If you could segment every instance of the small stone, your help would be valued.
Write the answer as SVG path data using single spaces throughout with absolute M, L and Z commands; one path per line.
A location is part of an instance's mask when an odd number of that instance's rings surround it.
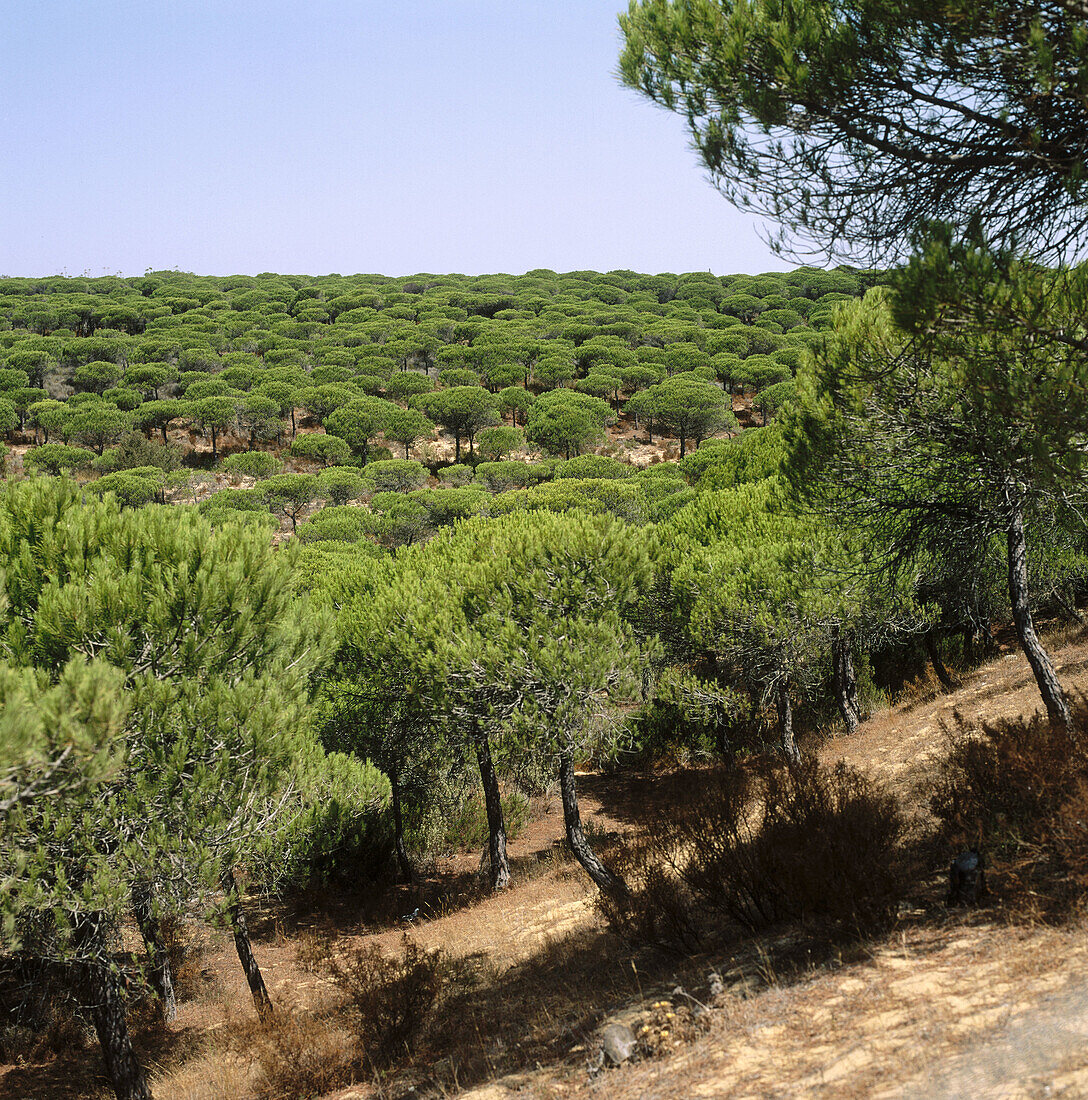
M 637 1049 L 637 1040 L 630 1027 L 621 1023 L 613 1023 L 604 1028 L 601 1036 L 602 1040 L 602 1053 L 606 1062 L 617 1066 L 630 1059 Z

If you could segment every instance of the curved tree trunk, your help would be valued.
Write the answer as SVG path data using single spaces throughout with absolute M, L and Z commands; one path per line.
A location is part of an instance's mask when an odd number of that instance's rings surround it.
M 273 1015 L 273 1007 L 258 963 L 253 953 L 240 897 L 231 866 L 227 865 L 221 873 L 221 886 L 228 898 L 228 912 L 238 956 L 244 970 L 258 1016 L 262 1021 L 271 1019 Z
M 396 857 L 401 874 L 407 883 L 412 884 L 415 880 L 414 868 L 408 855 L 404 839 L 403 819 L 399 776 L 399 772 L 394 770 L 390 773 L 391 793 L 391 799 L 394 822 L 394 841 Z
M 1029 604 L 1027 547 L 1024 528 L 1022 503 L 1016 502 L 1008 530 L 1008 550 L 1009 592 L 1018 638 L 1031 667 L 1051 722 L 1071 730 L 1072 720 L 1057 673 L 1035 631 Z
M 150 981 L 159 999 L 162 1017 L 165 1022 L 172 1022 L 177 1016 L 176 999 L 170 963 L 158 920 L 154 913 L 152 886 L 148 880 L 140 878 L 133 883 L 132 890 L 133 912 L 147 951 L 150 963 Z
M 559 757 L 559 777 L 566 832 L 568 843 L 575 857 L 596 885 L 603 891 L 615 894 L 626 894 L 628 890 L 624 881 L 605 866 L 588 843 L 582 827 L 575 783 L 573 757 L 569 751 L 562 751 Z
M 929 659 L 943 691 L 950 692 L 955 690 L 956 684 L 940 657 L 937 642 L 937 636 L 935 630 L 931 629 L 924 634 L 924 643 Z
M 832 651 L 833 687 L 836 700 L 849 734 L 853 734 L 857 729 L 861 719 L 857 698 L 857 684 L 850 645 L 841 633 L 840 626 L 832 626 Z
M 135 1054 L 127 1026 L 124 998 L 119 974 L 108 955 L 104 914 L 95 913 L 80 918 L 75 938 L 84 960 L 77 964 L 81 1003 L 92 1019 L 100 1045 L 108 1078 L 118 1100 L 153 1100 L 143 1069 Z
M 789 677 L 786 673 L 778 679 L 775 690 L 775 700 L 781 738 L 781 746 L 783 752 L 791 762 L 800 762 L 800 755 L 794 738 L 792 716 L 792 707 L 789 692 Z
M 509 886 L 510 874 L 505 826 L 497 775 L 486 733 L 477 728 L 473 736 L 484 795 L 489 831 L 490 884 L 494 892 Z

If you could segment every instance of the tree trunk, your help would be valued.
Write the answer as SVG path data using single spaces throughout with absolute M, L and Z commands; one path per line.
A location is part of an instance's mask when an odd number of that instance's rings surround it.
M 253 954 L 244 913 L 241 906 L 240 897 L 231 866 L 227 865 L 221 873 L 221 886 L 228 898 L 228 913 L 238 956 L 246 976 L 258 1016 L 263 1021 L 271 1019 L 273 1012 L 273 1007 L 257 961 Z
M 150 964 L 150 981 L 159 999 L 162 1017 L 165 1022 L 172 1022 L 177 1016 L 176 999 L 170 963 L 158 920 L 153 911 L 153 899 L 151 882 L 140 877 L 133 883 L 132 890 L 133 911 L 146 948 Z
M 832 647 L 833 687 L 836 700 L 849 734 L 854 734 L 860 722 L 860 712 L 857 700 L 857 687 L 856 676 L 853 664 L 851 648 L 838 626 L 832 626 Z
M 924 642 L 927 654 L 936 675 L 944 691 L 949 692 L 955 690 L 956 684 L 941 659 L 938 648 L 936 632 L 931 629 L 924 634 Z
M 1008 530 L 1008 550 L 1009 590 L 1014 620 L 1019 640 L 1032 669 L 1051 722 L 1071 730 L 1072 720 L 1057 673 L 1048 655 L 1039 640 L 1034 627 L 1029 604 L 1027 547 L 1024 529 L 1022 503 L 1016 502 Z
M 681 459 L 685 457 L 686 449 L 686 434 L 681 433 L 679 437 L 680 447 L 680 457 Z
M 151 1100 L 152 1095 L 142 1068 L 135 1054 L 128 1031 L 123 992 L 119 975 L 108 955 L 104 930 L 105 918 L 101 913 L 95 913 L 81 918 L 76 938 L 84 958 L 77 966 L 80 979 L 80 1001 L 92 1019 L 99 1041 L 108 1077 L 118 1100 Z
M 498 891 L 509 886 L 510 874 L 506 843 L 506 834 L 499 785 L 487 735 L 477 729 L 474 736 L 477 759 L 484 793 L 489 832 L 490 880 L 492 891 Z
M 460 460 L 460 433 L 455 433 L 455 464 L 459 464 Z
M 792 716 L 792 707 L 789 692 L 789 675 L 783 674 L 778 680 L 775 690 L 775 700 L 781 738 L 781 745 L 783 753 L 793 762 L 798 762 L 801 758 L 794 739 Z
M 568 843 L 575 857 L 596 885 L 605 892 L 616 894 L 625 894 L 629 891 L 623 880 L 604 865 L 588 843 L 582 827 L 575 783 L 573 758 L 570 751 L 562 751 L 559 757 L 559 777 L 566 832 Z
M 408 855 L 404 839 L 403 822 L 399 774 L 396 770 L 390 772 L 391 794 L 391 799 L 394 822 L 394 829 L 395 853 L 400 871 L 405 881 L 409 884 L 414 883 L 415 879 L 414 869 Z

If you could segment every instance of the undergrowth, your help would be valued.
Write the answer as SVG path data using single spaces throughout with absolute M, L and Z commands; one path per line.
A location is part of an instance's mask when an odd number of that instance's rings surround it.
M 1038 714 L 1030 719 L 998 720 L 970 729 L 958 714 L 956 739 L 940 771 L 930 804 L 950 842 L 982 849 L 999 881 L 1002 900 L 1012 910 L 1055 919 L 1071 914 L 1080 904 L 1088 879 L 1088 700 L 1080 699 L 1073 708 L 1073 725 L 1069 731 Z
M 597 906 L 612 928 L 631 940 L 688 952 L 698 948 L 708 933 L 730 926 L 742 933 L 753 933 L 786 921 L 824 927 L 838 935 L 868 934 L 888 923 L 906 889 L 907 875 L 901 848 L 905 820 L 896 798 L 844 764 L 829 770 L 812 759 L 790 767 L 768 759 L 753 759 L 745 764 L 709 770 L 689 786 L 684 798 L 657 813 L 642 834 L 624 849 L 617 868 L 631 886 L 630 895 L 600 896 Z

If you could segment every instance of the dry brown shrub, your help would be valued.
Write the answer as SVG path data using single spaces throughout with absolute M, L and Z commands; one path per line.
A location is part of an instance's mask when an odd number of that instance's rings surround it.
M 176 997 L 180 1003 L 197 997 L 204 988 L 203 973 L 210 947 L 206 929 L 179 917 L 169 917 L 162 920 L 160 930 L 170 964 Z
M 338 1026 L 331 1017 L 286 1011 L 267 1023 L 240 1029 L 234 1034 L 234 1047 L 255 1067 L 254 1094 L 259 1100 L 301 1100 L 318 1096 L 357 1081 L 363 1071 L 353 1036 Z
M 425 951 L 405 934 L 399 955 L 386 956 L 376 944 L 363 944 L 340 952 L 334 940 L 312 937 L 304 947 L 308 966 L 325 973 L 348 999 L 350 1024 L 370 1063 L 380 1067 L 412 1052 L 414 1042 L 426 1024 L 440 994 L 458 984 L 459 968 L 444 951 Z
M 0 1064 L 38 1061 L 48 1056 L 87 1049 L 93 1041 L 93 1032 L 80 1016 L 71 992 L 71 982 L 60 967 L 33 957 L 18 955 L 0 956 Z
M 690 784 L 686 801 L 662 809 L 636 848 L 629 849 L 619 869 L 634 886 L 628 899 L 601 898 L 599 906 L 612 927 L 634 940 L 688 951 L 699 942 L 702 930 L 724 918 L 750 933 L 784 921 L 825 925 L 841 933 L 867 933 L 888 922 L 905 890 L 906 873 L 900 850 L 905 821 L 896 798 L 842 763 L 830 769 L 811 759 L 793 766 L 770 760 L 756 760 L 748 764 L 704 773 L 702 782 Z
M 972 730 L 957 716 L 958 736 L 939 773 L 931 804 L 950 841 L 982 847 L 1000 883 L 1000 892 L 1011 907 L 1054 918 L 1068 914 L 1079 902 L 1088 883 L 1088 701 L 1081 699 L 1073 709 L 1073 729 L 1067 730 L 1036 713 L 1031 719 L 999 720 Z

